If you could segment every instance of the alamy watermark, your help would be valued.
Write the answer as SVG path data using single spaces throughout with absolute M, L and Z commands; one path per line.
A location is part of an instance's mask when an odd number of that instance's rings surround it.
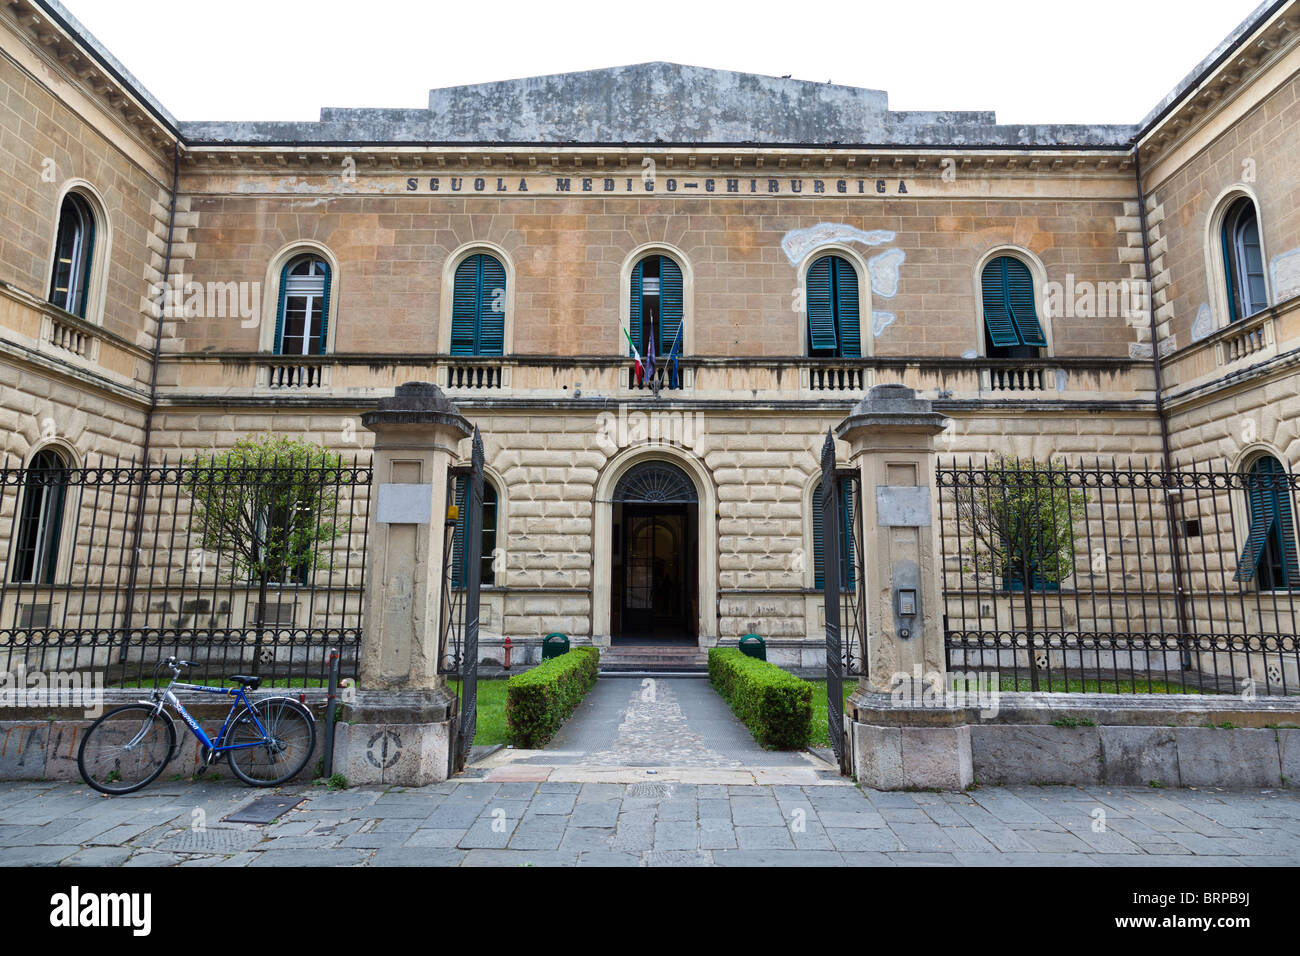
M 606 454 L 612 454 L 619 449 L 636 445 L 667 445 L 695 450 L 705 430 L 705 417 L 703 412 L 658 411 L 630 410 L 627 404 L 620 404 L 617 412 L 601 412 L 598 417 L 596 443 Z
M 211 281 L 201 282 L 178 275 L 169 280 L 151 283 L 149 290 L 150 308 L 153 317 L 173 319 L 220 318 L 238 318 L 242 328 L 252 328 L 260 323 L 262 310 L 262 282 Z
M 22 664 L 16 670 L 0 672 L 0 709 L 73 708 L 82 709 L 86 717 L 97 717 L 103 712 L 104 688 L 102 672 L 70 671 L 28 671 Z
M 923 671 L 922 665 L 916 665 L 911 673 L 898 671 L 890 676 L 891 705 L 900 708 L 970 708 L 980 710 L 980 718 L 991 718 L 997 715 L 1000 707 L 1000 680 L 997 672 L 975 671 L 949 671 L 942 674 L 936 671 Z

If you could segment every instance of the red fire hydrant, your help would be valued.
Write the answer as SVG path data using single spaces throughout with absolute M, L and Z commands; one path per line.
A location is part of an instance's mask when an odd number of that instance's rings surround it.
M 503 669 L 510 669 L 511 665 L 511 653 L 512 645 L 510 637 L 506 637 L 504 641 L 504 660 Z

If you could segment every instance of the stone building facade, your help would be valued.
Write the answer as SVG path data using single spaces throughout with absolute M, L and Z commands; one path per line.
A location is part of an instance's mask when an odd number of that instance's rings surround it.
M 881 92 L 659 64 L 432 91 L 428 110 L 323 110 L 319 123 L 178 122 L 54 0 L 14 0 L 0 8 L 4 94 L 0 122 L 0 419 L 11 466 L 52 447 L 67 465 L 222 449 L 249 433 L 298 434 L 343 452 L 367 452 L 360 414 L 404 381 L 435 381 L 482 432 L 495 504 L 493 581 L 484 589 L 484 657 L 555 631 L 600 644 L 645 630 L 706 646 L 754 632 L 767 637 L 774 659 L 798 661 L 821 648 L 813 501 L 821 441 L 872 384 L 904 382 L 953 420 L 938 444 L 945 457 L 1002 454 L 1225 462 L 1239 470 L 1263 452 L 1296 467 L 1300 345 L 1299 4 L 1266 2 L 1138 126 L 1001 126 L 991 113 L 895 113 Z M 626 340 L 647 300 L 647 256 L 680 270 L 680 387 L 637 384 Z M 1028 279 L 1044 345 L 997 346 L 988 278 L 1004 259 Z M 456 348 L 457 275 L 491 259 L 503 272 L 492 292 L 500 346 Z M 1254 211 L 1257 235 L 1242 281 L 1264 266 L 1263 299 L 1233 303 L 1221 234 L 1243 198 Z M 856 329 L 837 297 L 835 348 L 817 347 L 815 269 L 830 256 L 855 288 Z M 317 339 L 285 349 L 290 267 L 319 261 Z M 85 295 L 58 303 L 62 224 L 72 195 L 94 222 L 75 261 Z M 636 480 L 687 481 L 666 524 L 628 490 Z

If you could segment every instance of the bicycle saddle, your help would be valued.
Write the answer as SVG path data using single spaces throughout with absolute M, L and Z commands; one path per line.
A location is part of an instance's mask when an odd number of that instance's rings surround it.
M 259 676 L 237 675 L 230 675 L 228 679 L 232 681 L 236 682 L 249 689 L 254 690 L 258 689 L 262 678 Z

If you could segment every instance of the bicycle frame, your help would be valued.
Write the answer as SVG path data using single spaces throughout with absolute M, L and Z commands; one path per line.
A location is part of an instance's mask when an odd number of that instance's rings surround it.
M 214 754 L 223 753 L 233 750 L 264 746 L 269 736 L 250 700 L 246 695 L 243 687 L 230 688 L 181 683 L 173 681 L 162 694 L 150 702 L 160 712 L 165 705 L 170 704 L 179 714 L 196 738 Z M 176 696 L 174 689 L 186 690 L 237 698 L 216 736 L 215 741 L 223 741 L 241 702 L 247 710 L 262 735 L 262 740 L 239 744 L 219 744 L 209 737 Z

